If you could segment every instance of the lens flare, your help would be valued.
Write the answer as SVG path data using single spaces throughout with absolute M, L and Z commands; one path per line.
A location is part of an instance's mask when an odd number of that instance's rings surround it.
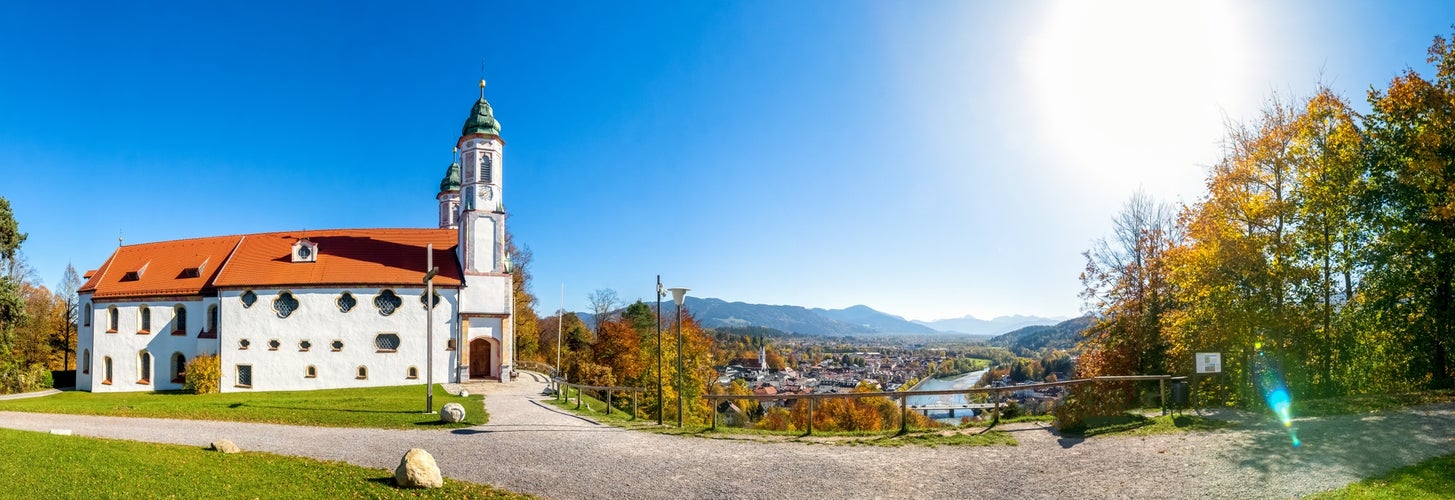
M 1260 390 L 1269 408 L 1273 411 L 1289 434 L 1293 447 L 1299 447 L 1301 443 L 1292 425 L 1291 404 L 1291 396 L 1286 386 L 1285 378 L 1277 361 L 1273 357 L 1260 350 L 1255 357 L 1253 369 Z M 1255 344 L 1255 348 L 1261 348 L 1261 343 Z

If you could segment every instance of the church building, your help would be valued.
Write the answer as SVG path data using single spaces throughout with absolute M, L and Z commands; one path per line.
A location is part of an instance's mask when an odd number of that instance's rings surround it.
M 513 356 L 513 275 L 505 244 L 505 216 L 502 200 L 504 142 L 480 81 L 480 94 L 455 144 L 458 154 L 439 183 L 437 228 L 310 230 L 210 237 L 120 246 L 98 269 L 88 272 L 78 294 L 81 312 L 78 340 L 77 389 L 95 392 L 152 391 L 182 389 L 188 361 L 200 355 L 219 355 L 222 392 L 320 389 L 423 384 L 429 374 L 437 382 L 480 380 L 510 381 Z M 426 294 L 427 258 L 435 265 L 433 308 Z M 433 320 L 432 343 L 426 325 Z

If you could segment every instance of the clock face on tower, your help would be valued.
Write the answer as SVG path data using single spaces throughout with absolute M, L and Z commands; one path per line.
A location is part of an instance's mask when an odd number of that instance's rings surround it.
M 489 206 L 484 204 L 491 201 L 494 199 L 494 191 L 493 186 L 485 186 L 478 190 L 477 191 L 477 197 L 481 204 L 480 206 Z

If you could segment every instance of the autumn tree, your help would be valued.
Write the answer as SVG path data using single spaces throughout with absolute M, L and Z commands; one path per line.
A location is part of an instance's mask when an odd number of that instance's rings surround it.
M 616 309 L 620 302 L 617 292 L 609 288 L 595 290 L 588 295 L 588 301 L 597 326 L 596 333 L 600 334 L 602 330 L 602 325 L 612 311 Z
M 73 266 L 68 264 L 58 287 L 57 296 L 62 306 L 59 310 L 61 317 L 56 325 L 57 337 L 53 339 L 52 350 L 62 352 L 62 363 L 60 369 L 65 370 L 71 369 L 70 355 L 75 352 L 75 338 L 80 317 L 83 313 L 77 292 L 81 285 L 80 277 Z
M 1371 242 L 1370 299 L 1382 313 L 1383 327 L 1393 330 L 1414 355 L 1410 367 L 1432 387 L 1445 388 L 1455 386 L 1455 376 L 1451 369 L 1451 350 L 1455 345 L 1455 45 L 1438 35 L 1428 50 L 1428 60 L 1436 69 L 1433 81 L 1410 69 L 1392 80 L 1387 89 L 1370 91 L 1369 98 L 1372 110 L 1365 123 L 1372 145 L 1370 180 L 1372 197 L 1376 206 L 1370 216 L 1378 236 Z
M 28 389 L 30 384 L 26 378 L 24 368 L 16 361 L 13 350 L 14 329 L 26 320 L 25 302 L 21 292 L 21 280 L 13 270 L 17 264 L 24 264 L 17 250 L 27 237 L 25 233 L 20 232 L 8 200 L 0 196 L 0 268 L 4 268 L 0 275 L 0 393 L 19 392 Z
M 513 237 L 507 230 L 505 241 L 505 250 L 512 268 L 513 281 L 512 300 L 513 333 L 515 344 L 513 352 L 518 360 L 543 360 L 540 351 L 540 333 L 539 326 L 540 320 L 535 313 L 536 298 L 530 291 L 531 280 L 530 267 L 533 260 L 533 254 L 529 248 L 518 248 Z
M 1112 238 L 1099 240 L 1085 255 L 1087 264 L 1080 278 L 1085 288 L 1081 295 L 1097 318 L 1084 334 L 1082 368 L 1087 375 L 1118 375 L 1159 373 L 1164 370 L 1167 351 L 1161 332 L 1162 317 L 1171 307 L 1172 297 L 1167 279 L 1164 255 L 1182 239 L 1172 206 L 1156 201 L 1139 191 L 1129 199 L 1115 218 Z

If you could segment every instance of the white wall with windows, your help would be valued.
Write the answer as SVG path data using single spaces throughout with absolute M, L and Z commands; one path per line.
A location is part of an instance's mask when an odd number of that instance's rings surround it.
M 159 297 L 149 300 L 108 301 L 104 299 L 95 300 L 88 294 L 81 294 L 79 299 L 89 312 L 91 320 L 88 325 L 84 319 L 78 329 L 77 343 L 78 351 L 77 389 L 95 392 L 121 392 L 167 390 L 177 390 L 183 387 L 182 374 L 174 373 L 173 354 L 179 354 L 189 361 L 201 353 L 217 353 L 217 340 L 198 338 L 204 329 L 207 308 L 217 304 L 217 299 L 210 297 Z M 109 357 L 112 364 L 111 378 L 107 379 L 103 363 Z M 143 360 L 150 358 L 148 366 L 142 366 Z
M 426 319 L 422 287 L 400 288 L 331 288 L 233 289 L 220 291 L 222 332 L 219 336 L 222 392 L 295 390 L 423 384 L 426 374 Z M 437 287 L 438 303 L 434 310 L 434 382 L 456 382 L 461 350 L 449 350 L 450 339 L 458 339 L 459 329 L 456 323 L 457 289 Z M 245 305 L 244 297 L 251 297 L 252 305 Z

